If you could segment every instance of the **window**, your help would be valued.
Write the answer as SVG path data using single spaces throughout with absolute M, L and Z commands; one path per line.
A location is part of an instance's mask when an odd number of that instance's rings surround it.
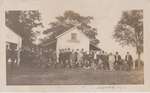
M 16 43 L 6 42 L 6 49 L 15 50 L 17 49 L 17 44 Z
M 77 40 L 77 33 L 72 33 L 71 36 L 71 40 Z

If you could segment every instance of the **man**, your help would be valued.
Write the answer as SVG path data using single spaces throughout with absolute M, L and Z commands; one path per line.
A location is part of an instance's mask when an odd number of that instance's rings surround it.
M 70 59 L 69 61 L 70 57 L 69 59 L 70 49 L 68 49 L 70 48 L 66 49 L 65 54 L 65 67 L 69 68 L 69 63 Z
M 66 69 L 67 65 L 68 59 L 67 61 L 68 56 L 68 52 L 66 48 L 64 50 L 63 56 L 64 62 L 64 66 Z
M 16 49 L 12 49 L 11 54 L 11 62 L 12 70 L 16 69 L 17 61 L 17 50 Z
M 74 50 L 72 50 L 70 57 L 70 62 L 71 68 L 74 68 L 75 67 L 76 57 Z
M 7 68 L 10 73 L 15 69 L 16 61 L 17 61 L 16 58 L 17 58 L 15 49 L 11 48 L 13 49 L 10 49 L 6 52 L 9 53 L 8 56 L 9 54 L 8 61 L 7 59 L 8 63 L 7 62 L 8 66 L 7 64 L 8 67 Z M 9 51 L 10 52 L 8 52 L 8 51 Z
M 94 64 L 97 64 L 97 58 L 98 52 L 96 51 L 94 51 Z
M 61 48 L 59 51 L 59 56 L 58 60 L 59 58 L 59 63 L 62 64 L 63 64 L 63 59 L 61 58 L 63 58 L 62 54 L 63 52 Z
M 108 58 L 109 62 L 109 67 L 112 72 L 114 70 L 114 66 L 115 58 L 113 54 L 111 53 L 110 53 Z
M 132 70 L 133 63 L 132 58 L 132 57 L 128 51 L 125 57 L 125 61 L 126 61 L 129 68 L 128 69 L 128 70 Z
M 62 66 L 64 69 L 65 65 L 65 51 L 66 50 L 62 49 L 61 54 Z
M 94 62 L 95 64 L 94 57 L 94 50 L 91 50 L 89 55 L 90 61 L 90 68 L 94 68 Z
M 85 57 L 84 62 L 85 60 L 84 67 L 82 68 L 89 69 L 90 67 L 90 61 L 89 63 L 90 59 L 89 56 L 89 52 L 86 51 L 85 53 Z
M 121 57 L 118 52 L 116 52 L 115 57 L 115 66 L 116 64 L 118 68 L 116 69 L 121 70 Z
M 78 60 L 78 49 L 77 49 L 74 54 L 75 60 L 75 65 L 77 68 L 78 64 L 77 62 Z
M 56 52 L 55 50 L 52 54 L 52 61 L 54 65 L 54 68 L 57 68 L 57 63 L 58 65 L 57 61 L 57 57 Z
M 109 54 L 108 56 L 107 52 L 104 52 L 104 57 L 105 65 L 104 63 L 105 67 L 105 70 L 109 70 L 109 64 L 108 60 Z
M 97 67 L 98 69 L 103 70 L 103 64 L 102 55 L 102 51 L 99 51 L 98 55 L 97 56 L 98 60 Z
M 77 58 L 78 56 L 77 60 L 78 59 L 77 61 L 78 67 L 82 67 L 83 57 L 83 55 L 82 50 L 81 50 L 78 55 Z
M 102 64 L 103 67 L 103 70 L 109 70 L 109 69 L 108 56 L 106 52 L 102 51 L 101 58 L 103 66 Z
M 68 62 L 68 64 L 67 64 L 70 69 L 71 67 L 71 57 L 70 57 L 72 53 L 70 48 L 68 48 L 67 58 Z

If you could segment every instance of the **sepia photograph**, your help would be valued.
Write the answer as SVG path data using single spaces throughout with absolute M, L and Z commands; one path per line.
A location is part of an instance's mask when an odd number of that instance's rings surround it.
M 113 90 L 113 85 L 122 86 L 120 85 L 134 86 L 143 86 L 149 82 L 146 79 L 148 68 L 146 69 L 147 64 L 145 58 L 145 52 L 148 57 L 146 49 L 148 43 L 144 40 L 148 37 L 145 37 L 146 30 L 145 21 L 147 16 L 145 17 L 146 12 L 145 10 L 143 1 L 139 0 L 136 2 L 131 2 L 123 0 L 77 0 L 76 1 L 62 0 L 60 1 L 56 0 L 41 0 L 37 1 L 33 0 L 16 0 L 16 2 L 8 1 L 3 1 L 4 8 L 2 10 L 1 19 L 3 19 L 2 28 L 3 32 L 2 32 L 0 37 L 2 42 L 0 52 L 1 54 L 0 59 L 6 62 L 0 63 L 2 68 L 0 75 L 1 82 L 7 86 L 31 86 L 36 85 L 58 86 L 56 85 L 67 86 L 74 85 L 78 86 L 82 85 L 111 86 Z
M 143 9 L 139 10 L 135 10 L 121 11 L 121 16 L 114 26 L 112 30 L 103 31 L 91 23 L 96 20 L 93 14 L 86 16 L 79 13 L 74 10 L 67 10 L 61 15 L 56 15 L 54 21 L 49 21 L 49 22 L 46 28 L 43 22 L 42 17 L 43 13 L 37 10 L 29 10 L 27 11 L 17 10 L 5 11 L 6 25 L 6 31 L 8 31 L 6 44 L 7 82 L 8 85 L 19 85 L 50 84 L 76 84 L 107 84 L 144 84 L 144 74 L 143 72 L 144 62 L 141 57 L 143 53 Z M 112 46 L 106 46 L 104 42 L 110 43 Z M 119 49 L 114 49 L 117 47 L 113 44 L 118 44 Z M 97 37 L 102 35 L 104 33 L 105 37 Z M 106 41 L 105 38 L 108 38 L 109 41 Z M 131 49 L 124 49 L 124 47 L 129 48 Z
M 149 57 L 150 49 L 150 25 L 149 21 L 150 11 L 149 13 L 150 5 L 150 0 L 0 0 L 0 72 L 0 92 L 66 92 L 105 92 L 117 92 L 128 91 L 133 92 L 146 91 L 150 91 L 150 73 L 149 75 L 150 67 Z
M 7 92 L 5 91 L 14 92 L 48 92 L 53 91 L 66 92 L 78 92 L 84 91 L 91 92 L 110 91 L 108 92 L 117 91 L 119 92 L 124 91 L 149 91 L 150 81 L 149 68 L 150 64 L 149 49 L 150 51 L 149 35 L 150 25 L 149 21 L 150 11 L 149 13 L 150 4 L 150 0 L 77 0 L 12 0 L 0 0 L 0 72 L 0 92 Z

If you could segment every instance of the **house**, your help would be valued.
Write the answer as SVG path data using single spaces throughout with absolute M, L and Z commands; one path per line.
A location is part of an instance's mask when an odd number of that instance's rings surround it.
M 72 50 L 80 49 L 78 50 L 84 49 L 84 51 L 95 50 L 99 50 L 101 49 L 96 46 L 90 43 L 90 41 L 89 37 L 82 32 L 82 31 L 77 28 L 77 26 L 73 27 L 72 28 L 57 36 L 56 39 L 48 43 L 47 43 L 44 45 L 42 46 L 45 46 L 49 49 L 56 50 L 57 56 L 58 56 L 60 48 L 61 49 L 66 49 L 70 48 Z
M 20 50 L 22 46 L 22 40 L 21 36 L 6 26 L 4 27 L 5 33 L 5 40 L 6 54 L 6 62 L 8 62 L 8 59 L 13 56 L 17 57 L 16 58 L 15 64 L 16 63 L 18 66 L 20 63 Z
M 56 45 L 56 53 L 60 54 L 59 53 L 59 50 L 62 49 L 66 49 L 71 48 L 69 49 L 73 50 L 80 49 L 78 50 L 84 49 L 85 51 L 89 51 L 90 46 L 88 45 L 90 45 L 90 41 L 88 37 L 82 32 L 76 28 L 72 28 L 56 37 L 57 40 Z

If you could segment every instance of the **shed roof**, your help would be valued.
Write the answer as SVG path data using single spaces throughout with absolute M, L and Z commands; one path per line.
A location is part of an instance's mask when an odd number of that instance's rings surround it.
M 20 34 L 17 33 L 9 27 L 7 26 L 5 26 L 5 30 L 10 31 L 11 31 L 21 38 L 22 38 Z

